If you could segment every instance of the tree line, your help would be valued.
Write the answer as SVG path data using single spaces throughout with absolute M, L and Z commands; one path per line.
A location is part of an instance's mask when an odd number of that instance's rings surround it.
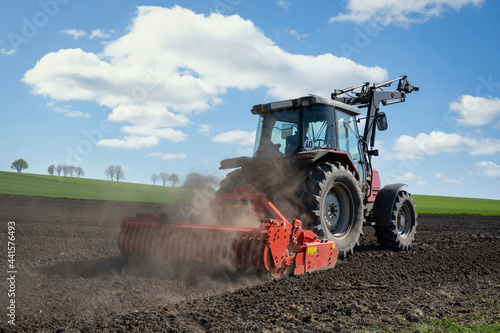
M 215 189 L 219 184 L 219 180 L 216 176 L 210 175 L 205 176 L 198 173 L 191 173 L 187 175 L 182 187 L 194 189 L 199 189 L 210 188 Z M 167 181 L 171 183 L 174 188 L 179 181 L 180 181 L 178 176 L 174 173 L 170 175 L 164 172 L 159 173 L 153 173 L 150 178 L 154 186 L 156 183 L 161 181 L 163 186 L 166 186 Z
M 161 181 L 164 187 L 168 181 L 171 183 L 174 188 L 178 182 L 179 184 L 180 179 L 179 178 L 175 173 L 171 174 L 170 175 L 164 172 L 158 173 L 160 174 L 153 173 L 150 178 L 153 183 L 153 185 L 156 185 L 156 181 L 157 182 Z
M 183 187 L 195 189 L 206 188 L 216 188 L 219 184 L 219 180 L 216 176 L 210 175 L 205 176 L 198 173 L 189 173 L 186 177 Z M 72 176 L 80 177 L 85 175 L 84 170 L 80 167 L 76 167 L 72 165 L 55 165 L 53 164 L 48 167 L 47 171 L 49 175 L 66 176 L 74 177 Z M 174 188 L 180 181 L 178 175 L 174 173 L 170 174 L 163 172 L 159 173 L 153 173 L 150 178 L 154 185 L 161 181 L 164 187 L 168 181 Z M 113 181 L 113 180 L 118 181 L 125 178 L 123 167 L 118 165 L 110 165 L 104 172 L 106 177 Z M 10 167 L 18 172 L 28 168 L 28 163 L 23 159 L 16 159 Z
M 86 175 L 84 171 L 81 167 L 76 167 L 72 165 L 63 165 L 59 164 L 56 166 L 53 164 L 48 167 L 47 171 L 49 175 L 54 176 L 52 175 L 57 174 L 57 176 L 61 176 L 61 172 L 64 176 L 68 176 L 72 177 L 74 176 L 79 177 Z M 23 170 L 28 168 L 28 163 L 23 159 L 17 159 L 11 164 L 11 169 L 15 169 L 19 173 Z
M 57 176 L 61 176 L 61 172 L 64 176 L 68 176 L 72 177 L 75 176 L 79 178 L 85 175 L 85 174 L 84 170 L 80 167 L 76 167 L 72 165 L 63 165 L 59 164 L 56 166 L 53 164 L 48 167 L 47 171 L 49 175 L 52 175 L 57 174 Z

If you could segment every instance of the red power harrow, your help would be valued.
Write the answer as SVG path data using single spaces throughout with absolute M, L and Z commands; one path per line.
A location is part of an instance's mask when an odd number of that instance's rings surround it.
M 184 221 L 171 222 L 166 219 L 166 215 L 162 213 L 157 217 L 150 214 L 139 214 L 135 217 L 124 217 L 121 222 L 121 230 L 118 237 L 118 245 L 122 254 L 126 257 L 133 256 L 141 256 L 161 258 L 165 260 L 192 261 L 224 264 L 231 263 L 237 267 L 255 269 L 259 271 L 267 271 L 276 278 L 289 273 L 297 275 L 316 270 L 333 267 L 337 259 L 337 250 L 334 241 L 320 241 L 312 231 L 302 229 L 302 222 L 295 218 L 291 224 L 262 193 L 251 193 L 248 187 L 238 189 L 235 193 L 223 193 L 213 200 L 220 220 L 226 224 L 232 222 L 231 217 L 236 211 L 240 215 L 245 212 L 259 216 L 261 227 L 244 227 L 225 225 L 192 224 Z

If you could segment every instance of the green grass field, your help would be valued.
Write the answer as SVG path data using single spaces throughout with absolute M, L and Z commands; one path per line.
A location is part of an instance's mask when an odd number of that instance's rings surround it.
M 189 203 L 194 193 L 189 189 L 158 186 L 131 183 L 68 177 L 64 177 L 10 172 L 0 172 L 0 194 L 60 198 L 118 201 L 163 203 Z M 500 215 L 500 200 L 494 200 L 448 197 L 417 195 L 413 195 L 418 214 L 456 214 L 479 215 Z
M 58 198 L 117 201 L 140 202 L 165 203 L 188 203 L 194 194 L 191 190 L 183 188 L 177 188 L 131 183 L 68 177 L 9 172 L 0 172 L 0 194 L 13 195 Z
M 412 195 L 415 201 L 417 208 L 417 212 L 420 214 L 449 214 L 472 215 L 500 215 L 500 200 L 477 199 L 469 198 L 447 197 L 439 196 Z

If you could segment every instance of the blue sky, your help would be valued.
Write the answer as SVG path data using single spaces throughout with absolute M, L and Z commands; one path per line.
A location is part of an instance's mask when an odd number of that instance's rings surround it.
M 196 172 L 224 177 L 225 173 L 218 170 L 220 159 L 252 154 L 257 118 L 249 113 L 252 105 L 313 94 L 328 96 L 333 90 L 368 81 L 378 82 L 404 75 L 421 90 L 408 96 L 407 102 L 384 108 L 389 120 L 389 130 L 378 134 L 377 147 L 382 155 L 374 159 L 384 183 L 407 182 L 412 193 L 421 194 L 500 199 L 500 36 L 500 4 L 491 0 L 433 0 L 321 1 L 311 2 L 290 0 L 268 1 L 227 0 L 203 1 L 110 1 L 40 0 L 27 3 L 7 2 L 0 14 L 0 90 L 2 121 L 0 127 L 0 170 L 9 171 L 14 159 L 23 158 L 30 164 L 27 172 L 45 174 L 50 163 L 82 166 L 88 178 L 105 179 L 104 170 L 110 165 L 121 165 L 125 171 L 125 181 L 150 183 L 151 173 L 178 173 L 182 182 L 188 173 Z

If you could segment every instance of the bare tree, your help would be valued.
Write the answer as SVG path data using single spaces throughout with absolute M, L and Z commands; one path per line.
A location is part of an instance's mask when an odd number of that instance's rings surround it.
M 70 177 L 73 177 L 75 173 L 76 169 L 75 171 L 76 168 L 72 165 L 68 166 L 68 173 Z
M 124 172 L 122 167 L 118 165 L 116 165 L 114 166 L 115 170 L 115 178 L 117 182 L 121 179 L 125 179 L 125 177 Z
M 174 173 L 172 174 L 168 177 L 168 182 L 169 180 L 174 188 L 176 184 L 180 181 L 178 176 Z
M 67 176 L 69 172 L 68 166 L 64 165 L 62 167 L 62 171 L 64 176 Z
M 84 170 L 80 167 L 76 167 L 75 172 L 77 177 L 80 178 L 80 177 L 85 175 L 85 174 Z
M 159 175 L 160 178 L 163 184 L 164 187 L 165 185 L 168 180 L 169 175 L 167 173 L 163 172 L 162 171 Z
M 58 176 L 60 176 L 62 169 L 62 165 L 60 164 L 59 163 L 56 167 L 56 172 Z
M 111 165 L 105 170 L 105 174 L 108 179 L 109 177 L 112 182 L 115 176 L 115 167 L 112 165 Z
M 159 174 L 158 176 L 156 173 L 153 173 L 150 178 L 153 183 L 154 186 L 156 182 L 160 180 Z
M 54 175 L 55 167 L 55 165 L 53 164 L 49 166 L 47 170 L 48 174 L 52 176 Z

